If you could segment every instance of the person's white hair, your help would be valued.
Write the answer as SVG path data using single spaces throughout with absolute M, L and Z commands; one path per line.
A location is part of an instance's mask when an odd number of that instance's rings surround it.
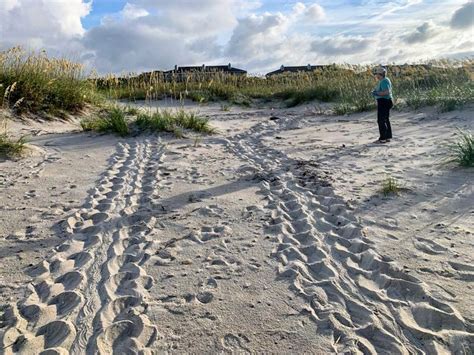
M 386 75 L 387 71 L 385 68 L 380 66 L 380 67 L 375 68 L 374 70 L 374 74 L 378 74 L 384 76 Z

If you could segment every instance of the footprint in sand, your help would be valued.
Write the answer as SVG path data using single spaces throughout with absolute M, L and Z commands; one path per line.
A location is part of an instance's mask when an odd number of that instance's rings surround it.
M 221 342 L 224 348 L 232 353 L 236 352 L 239 353 L 245 352 L 246 353 L 250 353 L 250 349 L 245 345 L 251 342 L 250 341 L 248 337 L 242 334 L 235 335 L 229 333 L 224 336 L 221 340 Z
M 446 248 L 439 244 L 431 240 L 420 237 L 418 237 L 414 242 L 416 248 L 421 251 L 430 254 L 434 255 L 437 254 L 441 254 L 447 251 L 447 248 Z
M 228 236 L 232 234 L 232 230 L 230 227 L 222 225 L 212 227 L 206 226 L 202 227 L 200 231 L 195 231 L 190 234 L 188 238 L 200 244 L 202 244 L 213 239 L 217 239 Z

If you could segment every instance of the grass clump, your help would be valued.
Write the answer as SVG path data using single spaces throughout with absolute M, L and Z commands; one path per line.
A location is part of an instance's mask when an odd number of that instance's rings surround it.
M 0 52 L 0 96 L 1 106 L 5 108 L 11 108 L 18 112 L 46 112 L 50 113 L 71 112 L 83 109 L 87 103 L 98 103 L 101 96 L 92 82 L 87 79 L 82 65 L 65 59 L 48 57 L 44 51 L 38 52 L 27 52 L 18 46 L 9 50 Z
M 26 148 L 26 137 L 22 137 L 16 140 L 9 137 L 5 132 L 0 135 L 0 157 L 5 158 L 14 158 L 18 157 L 22 155 Z
M 401 190 L 401 188 L 398 182 L 395 178 L 389 176 L 383 181 L 382 185 L 381 192 L 386 196 L 393 194 L 399 194 Z
M 136 121 L 137 126 L 142 130 L 149 130 L 155 132 L 167 132 L 175 134 L 175 136 L 180 137 L 184 136 L 183 130 L 186 129 L 201 133 L 210 134 L 215 133 L 215 129 L 211 127 L 208 120 L 200 117 L 195 113 L 182 110 L 174 111 L 162 110 L 151 113 L 142 113 L 138 114 Z
M 91 118 L 81 121 L 81 126 L 84 131 L 109 132 L 113 132 L 123 137 L 129 135 L 130 131 L 124 110 L 118 107 L 114 107 L 106 110 L 106 114 L 100 117 L 93 119 Z
M 460 166 L 465 167 L 474 167 L 474 138 L 471 133 L 459 130 L 458 136 L 458 140 L 450 145 L 449 148 L 451 156 L 448 160 L 448 162 L 456 163 Z

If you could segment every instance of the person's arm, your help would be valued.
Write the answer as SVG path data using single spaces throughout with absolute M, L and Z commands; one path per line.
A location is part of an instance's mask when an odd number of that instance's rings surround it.
M 388 90 L 383 90 L 385 91 L 380 91 L 376 92 L 376 95 L 379 96 L 385 96 L 390 94 L 390 91 Z
M 379 96 L 385 96 L 390 94 L 390 84 L 385 80 L 381 82 L 380 87 L 381 90 L 376 92 L 376 95 Z

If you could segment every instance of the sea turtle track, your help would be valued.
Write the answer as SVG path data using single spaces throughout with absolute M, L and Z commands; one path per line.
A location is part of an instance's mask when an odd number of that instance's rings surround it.
M 148 139 L 119 144 L 116 152 L 110 159 L 110 165 L 88 197 L 82 207 L 64 222 L 64 231 L 67 235 L 67 240 L 56 248 L 49 258 L 28 271 L 34 278 L 28 297 L 16 304 L 3 309 L 1 339 L 2 353 L 101 353 L 106 354 L 133 351 L 147 352 L 158 336 L 156 326 L 152 325 L 146 316 L 147 300 L 147 291 L 153 284 L 152 278 L 147 275 L 142 266 L 149 258 L 146 249 L 153 231 L 155 220 L 151 213 L 157 196 L 156 187 L 160 180 L 160 165 L 164 156 L 164 146 Z
M 278 123 L 268 122 L 259 123 L 247 131 L 227 140 L 228 149 L 257 169 L 256 175 L 262 179 L 261 189 L 268 203 L 266 207 L 272 218 L 265 231 L 277 239 L 277 245 L 273 254 L 280 262 L 278 273 L 280 278 L 287 278 L 291 283 L 289 288 L 307 301 L 307 308 L 301 311 L 309 316 L 316 324 L 316 331 L 332 337 L 335 352 L 374 354 L 401 354 L 446 353 L 465 354 L 474 352 L 474 328 L 471 322 L 465 319 L 449 304 L 438 300 L 431 296 L 425 284 L 416 278 L 406 273 L 394 262 L 382 256 L 363 232 L 363 228 L 351 213 L 344 200 L 336 195 L 329 183 L 319 176 L 320 172 L 306 162 L 297 161 L 262 143 L 265 137 L 275 134 L 275 126 L 284 131 L 289 122 L 282 118 Z

